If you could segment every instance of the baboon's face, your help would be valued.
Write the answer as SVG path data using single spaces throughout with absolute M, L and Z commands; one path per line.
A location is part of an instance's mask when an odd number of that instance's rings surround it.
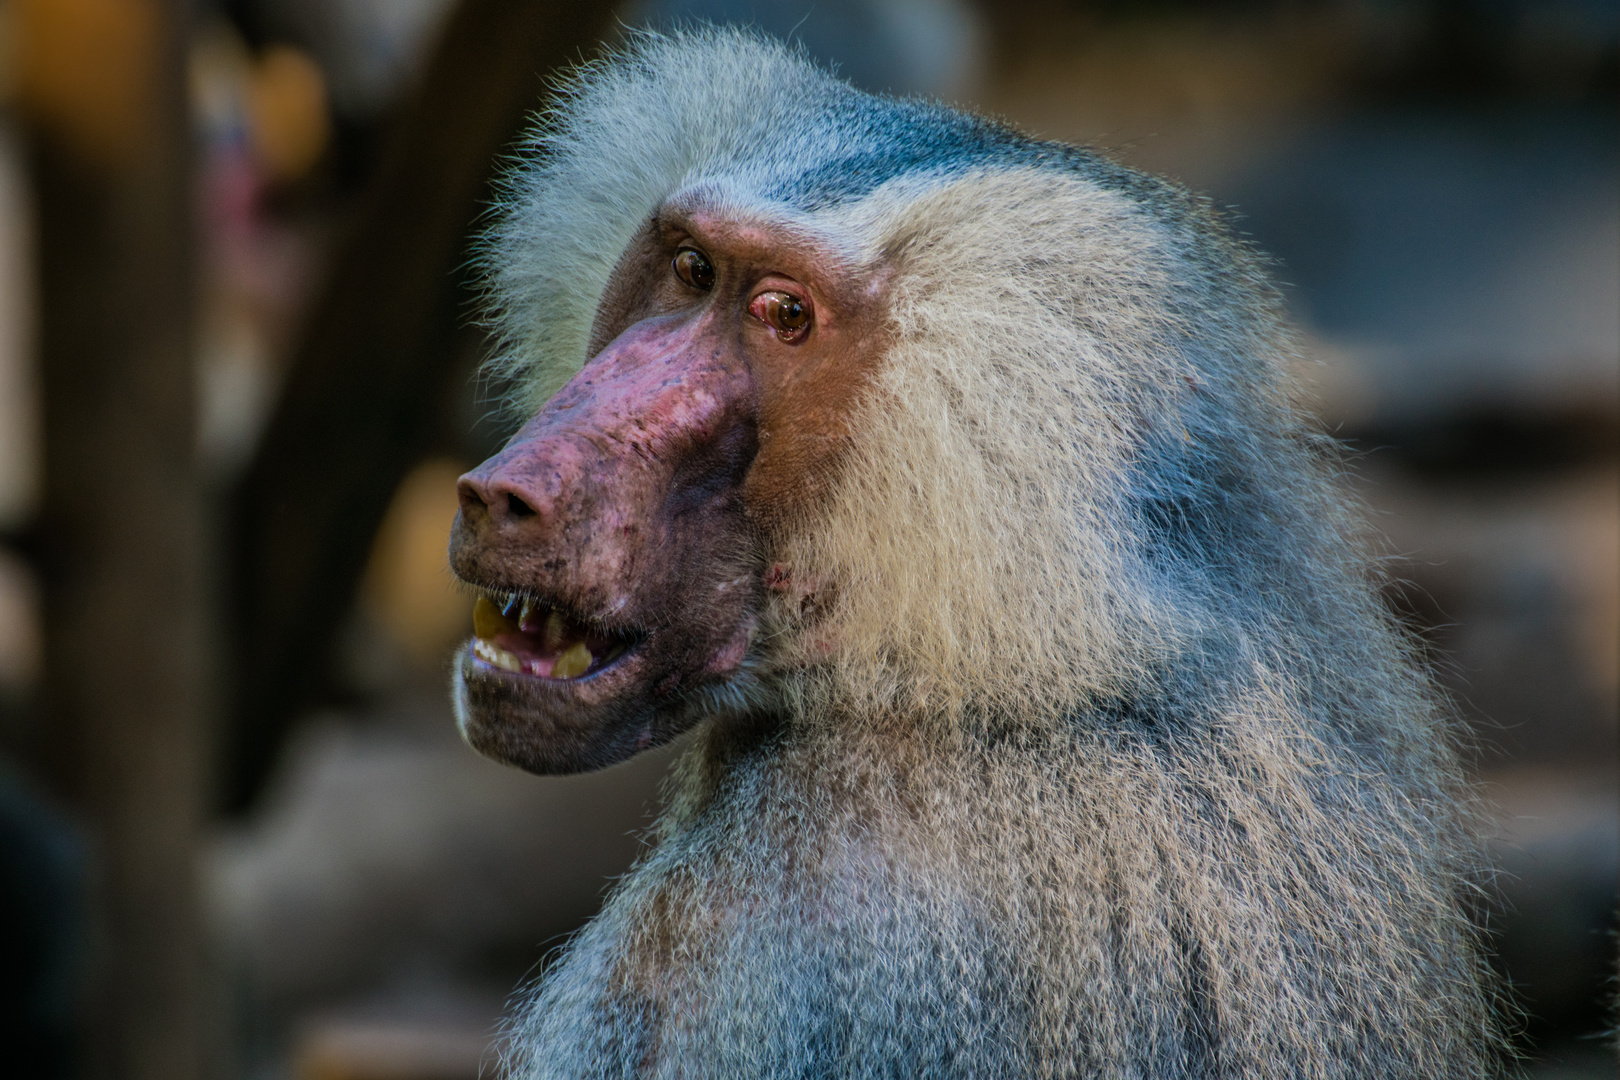
M 624 254 L 598 308 L 589 363 L 498 454 L 462 478 L 450 560 L 457 575 L 479 588 L 474 637 L 457 659 L 456 692 L 464 734 L 478 750 L 537 773 L 559 773 L 602 767 L 672 738 L 696 716 L 679 705 L 694 692 L 736 678 L 755 650 L 759 610 L 769 590 L 794 588 L 792 568 L 770 563 L 771 548 L 826 495 L 848 437 L 848 416 L 883 351 L 880 276 L 853 272 L 811 234 L 713 209 L 696 197 L 664 208 Z

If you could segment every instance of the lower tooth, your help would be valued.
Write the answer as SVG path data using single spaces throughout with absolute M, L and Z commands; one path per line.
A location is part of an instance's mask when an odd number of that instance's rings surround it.
M 508 671 L 521 672 L 522 668 L 521 662 L 517 656 L 510 652 L 482 639 L 475 639 L 474 644 L 475 655 L 494 666 Z
M 591 651 L 583 642 L 578 642 L 559 656 L 552 670 L 552 677 L 559 679 L 571 679 L 583 674 L 590 668 L 593 658 Z

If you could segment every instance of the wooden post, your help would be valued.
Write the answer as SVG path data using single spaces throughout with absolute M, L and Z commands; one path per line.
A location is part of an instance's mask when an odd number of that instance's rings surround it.
M 45 702 L 54 779 L 88 826 L 92 858 L 90 998 L 82 1026 L 86 1076 L 124 1080 L 193 1080 L 203 1071 L 203 955 L 197 882 L 198 841 L 208 794 L 199 487 L 194 467 L 193 260 L 190 141 L 184 82 L 188 3 L 183 0 L 14 0 L 20 97 L 33 126 L 32 158 L 37 191 L 45 479 L 41 527 L 45 597 Z
M 335 631 L 349 609 L 372 538 L 401 479 L 428 447 L 440 403 L 461 371 L 474 305 L 466 265 L 469 237 L 489 199 L 496 160 L 544 98 L 546 73 L 583 57 L 613 28 L 612 5 L 594 0 L 461 0 L 454 10 L 314 309 L 289 373 L 281 400 L 234 500 L 233 543 L 236 700 L 227 781 L 227 805 L 238 810 L 251 800 L 292 717 L 320 694 Z

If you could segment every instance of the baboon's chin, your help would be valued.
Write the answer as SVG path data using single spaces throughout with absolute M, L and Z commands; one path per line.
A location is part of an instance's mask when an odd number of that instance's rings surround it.
M 476 637 L 463 648 L 457 659 L 453 690 L 460 730 L 470 746 L 495 759 L 536 774 L 565 774 L 604 768 L 674 737 L 679 731 L 660 729 L 652 659 L 639 647 L 633 647 L 606 666 L 579 677 L 558 679 L 536 675 L 500 664 L 501 656 L 490 657 L 487 645 Z

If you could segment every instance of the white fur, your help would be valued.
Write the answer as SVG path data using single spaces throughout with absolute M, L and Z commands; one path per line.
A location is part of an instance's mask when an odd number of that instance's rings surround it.
M 505 371 L 531 409 L 583 363 L 597 303 L 626 243 L 663 201 L 702 189 L 753 215 L 812 230 L 856 264 L 884 264 L 893 346 L 857 409 L 832 499 L 766 556 L 828 586 L 810 617 L 782 604 L 738 685 L 693 704 L 725 717 L 700 735 L 673 784 L 658 844 L 540 985 L 516 1023 L 510 1068 L 520 1076 L 962 1075 L 1231 1077 L 1487 1076 L 1497 1044 L 1489 991 L 1459 902 L 1477 867 L 1466 794 L 1435 698 L 1377 599 L 1366 540 L 1332 483 L 1332 450 L 1293 413 L 1283 372 L 1296 348 L 1257 262 L 1195 197 L 1089 157 L 1047 165 L 1036 143 L 998 165 L 922 165 L 850 198 L 787 198 L 798 171 L 863 149 L 862 116 L 884 110 L 775 45 L 726 31 L 637 38 L 628 49 L 572 76 L 508 186 L 510 205 L 486 252 Z

